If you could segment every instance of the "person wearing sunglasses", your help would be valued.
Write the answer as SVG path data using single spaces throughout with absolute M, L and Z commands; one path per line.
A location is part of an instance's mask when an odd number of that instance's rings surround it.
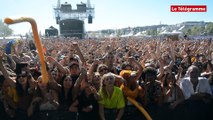
M 99 64 L 101 65 L 98 65 L 97 71 L 100 75 L 101 76 L 102 76 L 107 73 L 109 72 L 108 66 L 104 64 Z
M 35 88 L 35 81 L 28 71 L 28 65 L 24 63 L 18 64 L 17 63 L 16 70 L 16 77 L 11 77 L 8 72 L 5 68 L 2 62 L 3 54 L 1 54 L 0 57 L 0 70 L 1 70 L 3 74 L 5 79 L 8 83 L 11 88 L 15 88 L 14 89 L 11 93 L 6 93 L 11 96 L 16 96 L 16 99 L 13 99 L 14 104 L 15 102 L 15 107 L 13 108 L 15 112 L 14 118 L 15 117 L 18 119 L 22 118 L 23 119 L 28 119 L 27 111 L 30 105 L 30 103 L 32 99 L 32 95 L 33 91 Z M 9 109 L 9 107 L 7 108 L 5 108 L 5 110 Z M 9 104 L 9 101 L 5 101 L 8 102 Z

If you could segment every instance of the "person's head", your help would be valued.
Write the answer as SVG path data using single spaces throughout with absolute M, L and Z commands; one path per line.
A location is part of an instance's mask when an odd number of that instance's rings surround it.
M 16 86 L 17 94 L 20 96 L 22 96 L 30 93 L 28 93 L 28 88 L 30 87 L 29 80 L 28 82 L 29 77 L 31 77 L 27 71 L 23 70 L 22 69 L 21 73 L 16 74 Z
M 85 94 L 87 95 L 91 95 L 92 93 L 91 88 L 89 87 L 93 87 L 88 83 L 86 83 L 84 89 Z
M 97 71 L 101 76 L 109 72 L 108 66 L 104 64 L 99 64 L 98 69 L 97 67 Z
M 95 87 L 98 91 L 100 87 L 100 85 L 101 77 L 99 73 L 97 71 L 94 75 L 93 80 L 92 78 L 92 83 Z
M 165 73 L 164 84 L 163 82 L 164 87 L 167 87 L 169 84 L 173 84 L 174 85 L 176 81 L 175 74 L 176 73 L 171 72 L 166 74 Z
M 202 63 L 206 62 L 207 59 L 206 59 L 205 55 L 201 54 L 199 56 L 199 61 Z
M 52 71 L 51 69 L 51 74 L 55 81 L 56 79 L 57 81 L 59 74 L 57 69 L 53 69 Z
M 121 67 L 122 70 L 132 70 L 133 69 L 132 65 L 127 62 L 124 62 Z
M 27 83 L 28 76 L 29 76 L 27 72 L 25 71 L 21 71 L 21 73 L 17 74 L 17 80 L 18 84 L 22 85 L 26 85 Z
M 190 78 L 193 79 L 198 79 L 199 75 L 200 77 L 200 72 L 198 67 L 194 65 L 191 65 L 188 69 L 188 73 Z
M 78 62 L 74 61 L 73 61 L 67 66 L 69 66 L 70 74 L 73 75 L 79 75 L 80 73 L 80 67 Z
M 101 87 L 104 88 L 113 87 L 114 86 L 115 78 L 113 74 L 111 73 L 106 73 L 108 74 L 104 74 L 101 79 Z
M 70 71 L 71 75 L 79 75 L 80 73 L 81 64 L 82 64 L 80 59 L 79 56 L 74 54 L 74 55 L 69 57 L 69 64 L 68 64 Z
M 64 88 L 65 89 L 70 89 L 73 85 L 73 83 L 72 78 L 68 75 L 64 75 L 62 78 L 62 85 Z
M 151 82 L 155 81 L 157 77 L 157 73 L 156 69 L 151 67 L 147 67 L 146 69 L 145 67 L 144 74 L 144 78 L 145 82 Z

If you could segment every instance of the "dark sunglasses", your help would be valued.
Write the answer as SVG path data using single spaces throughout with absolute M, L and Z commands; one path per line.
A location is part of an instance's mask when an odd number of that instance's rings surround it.
M 100 69 L 99 72 L 108 71 L 108 69 L 106 68 L 102 68 L 104 69 Z
M 21 74 L 19 75 L 17 76 L 19 77 L 27 77 L 27 74 Z

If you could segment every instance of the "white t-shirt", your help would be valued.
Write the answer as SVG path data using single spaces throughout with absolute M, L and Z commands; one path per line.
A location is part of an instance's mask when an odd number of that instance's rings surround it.
M 212 94 L 211 90 L 210 85 L 207 78 L 203 77 L 199 77 L 198 79 L 198 83 L 196 87 L 196 90 L 194 90 L 193 85 L 190 80 L 190 77 L 185 77 L 187 78 L 183 78 L 180 82 L 180 88 L 182 91 L 186 100 L 187 99 L 190 97 L 191 97 L 191 95 L 198 93 L 208 93 L 212 95 Z

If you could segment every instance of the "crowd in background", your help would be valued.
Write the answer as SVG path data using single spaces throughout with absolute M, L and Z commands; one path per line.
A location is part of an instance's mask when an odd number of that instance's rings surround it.
M 0 113 L 4 119 L 42 119 L 63 120 L 67 119 L 86 120 L 137 120 L 146 119 L 144 116 L 127 98 L 135 99 L 149 114 L 154 120 L 161 119 L 162 114 L 165 119 L 181 119 L 181 116 L 173 118 L 175 112 L 172 112 L 178 105 L 187 100 L 198 93 L 212 98 L 213 88 L 213 42 L 210 40 L 173 40 L 169 39 L 161 40 L 155 39 L 151 40 L 147 40 L 131 38 L 126 39 L 120 38 L 106 38 L 97 40 L 91 39 L 85 40 L 65 39 L 50 38 L 42 40 L 48 75 L 48 84 L 42 80 L 41 67 L 37 50 L 33 40 L 12 40 L 1 47 L 0 58 Z M 202 119 L 209 119 L 208 116 L 202 116 Z

